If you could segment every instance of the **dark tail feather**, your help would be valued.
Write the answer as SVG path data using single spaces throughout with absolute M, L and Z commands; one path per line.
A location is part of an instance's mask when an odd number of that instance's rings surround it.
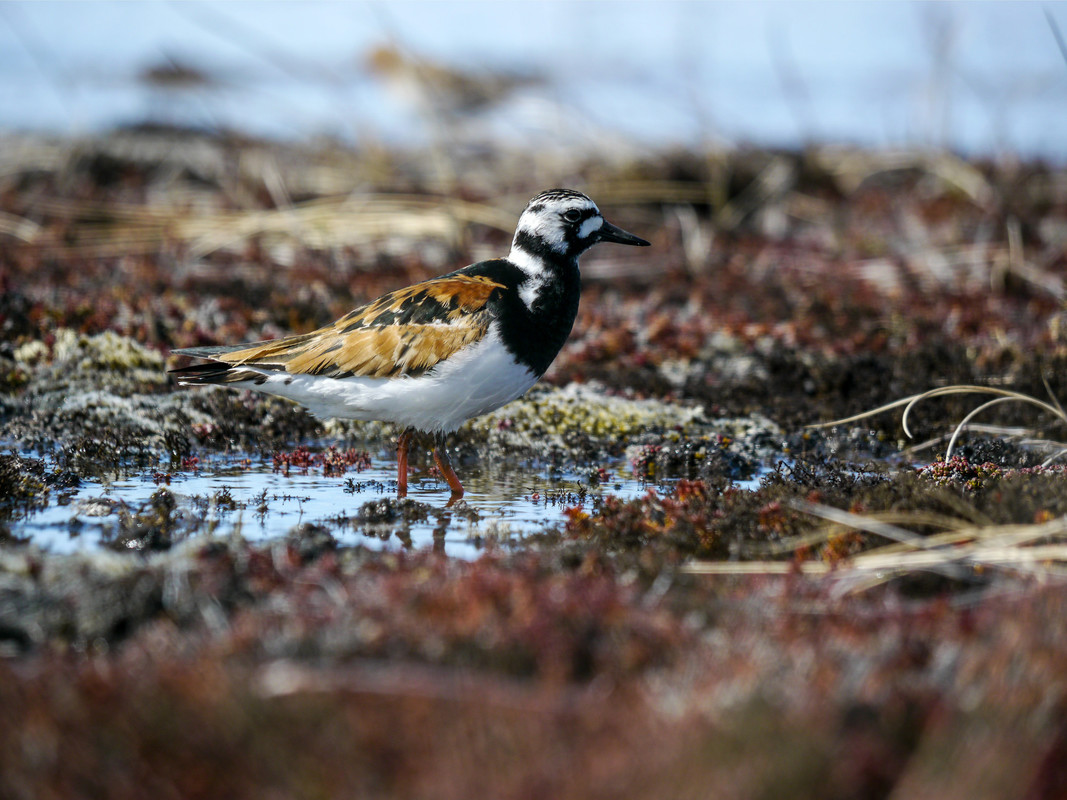
M 224 384 L 247 382 L 252 382 L 259 385 L 265 382 L 267 377 L 259 372 L 232 366 L 221 362 L 208 363 L 170 370 L 169 374 L 174 376 L 180 384 L 191 385 Z M 192 354 L 187 351 L 174 351 L 183 354 Z

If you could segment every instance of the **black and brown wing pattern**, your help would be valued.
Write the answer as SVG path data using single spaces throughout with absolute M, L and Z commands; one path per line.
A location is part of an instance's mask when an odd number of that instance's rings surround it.
M 356 376 L 383 378 L 419 375 L 485 335 L 492 317 L 487 305 L 493 293 L 506 287 L 486 276 L 452 274 L 388 293 L 369 305 L 356 309 L 330 325 L 307 334 L 252 344 L 179 350 L 175 353 L 212 359 L 217 363 L 173 370 L 180 381 L 202 383 L 228 383 L 263 379 L 262 370 L 337 378 Z

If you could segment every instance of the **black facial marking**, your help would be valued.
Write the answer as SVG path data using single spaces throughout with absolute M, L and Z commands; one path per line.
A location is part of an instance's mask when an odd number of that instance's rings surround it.
M 521 229 L 516 232 L 513 244 L 530 254 L 545 259 L 558 257 L 558 254 L 543 238 L 524 229 Z

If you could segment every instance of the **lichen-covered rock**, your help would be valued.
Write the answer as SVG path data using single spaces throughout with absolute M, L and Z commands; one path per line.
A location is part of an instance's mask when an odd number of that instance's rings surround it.
M 573 432 L 580 431 L 594 440 L 618 441 L 624 438 L 652 431 L 691 432 L 705 428 L 703 407 L 673 404 L 657 400 L 635 400 L 608 394 L 599 384 L 572 384 L 561 388 L 546 386 L 535 387 L 523 397 L 490 413 L 472 420 L 465 426 L 465 430 L 491 438 L 503 445 L 520 444 L 553 436 L 560 441 Z
M 40 387 L 55 390 L 64 385 L 73 385 L 86 380 L 92 375 L 106 373 L 110 391 L 117 393 L 153 386 L 161 387 L 167 384 L 163 355 L 127 337 L 108 331 L 92 336 L 81 334 L 66 328 L 60 328 L 55 334 L 51 346 L 38 340 L 27 342 L 14 351 L 14 360 L 24 368 L 35 369 L 34 382 Z
M 50 345 L 38 340 L 27 342 L 14 351 L 15 364 L 27 376 L 20 390 L 0 397 L 0 414 L 5 420 L 5 436 L 28 451 L 55 452 L 57 463 L 80 476 L 91 477 L 112 474 L 124 469 L 176 461 L 189 455 L 194 444 L 212 438 L 213 433 L 223 429 L 228 435 L 215 437 L 225 446 L 242 437 L 232 427 L 242 419 L 234 413 L 214 413 L 202 392 L 168 391 L 173 385 L 167 377 L 163 355 L 127 337 L 108 332 L 89 337 L 61 328 Z M 265 415 L 261 413 L 240 433 L 253 434 Z

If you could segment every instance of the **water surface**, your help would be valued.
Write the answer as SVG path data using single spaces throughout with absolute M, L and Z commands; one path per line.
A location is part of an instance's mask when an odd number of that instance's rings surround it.
M 621 460 L 606 466 L 593 486 L 587 473 L 464 464 L 462 476 L 466 490 L 463 506 L 448 509 L 449 489 L 441 479 L 415 473 L 409 483 L 409 499 L 431 506 L 427 519 L 407 524 L 397 518 L 369 524 L 360 519 L 360 509 L 369 502 L 396 497 L 396 461 L 376 458 L 368 469 L 324 477 L 322 468 L 275 470 L 272 460 L 260 457 L 220 456 L 208 458 L 198 469 L 165 474 L 150 471 L 130 474 L 112 481 L 84 480 L 76 489 L 53 492 L 48 506 L 11 525 L 13 533 L 48 551 L 57 553 L 98 548 L 115 536 L 123 515 L 143 511 L 154 492 L 164 488 L 175 496 L 181 529 L 219 537 L 238 535 L 256 542 L 282 537 L 301 524 L 323 525 L 341 544 L 380 547 L 436 548 L 456 557 L 475 557 L 489 541 L 519 543 L 524 535 L 565 523 L 565 509 L 577 507 L 591 513 L 606 495 L 633 499 L 653 488 L 666 492 L 671 482 L 665 480 L 654 485 L 635 478 L 629 464 Z

